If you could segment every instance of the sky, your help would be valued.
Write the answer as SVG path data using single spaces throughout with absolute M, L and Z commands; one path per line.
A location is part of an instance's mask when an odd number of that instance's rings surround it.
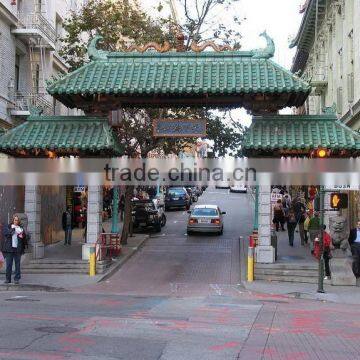
M 273 60 L 288 69 L 291 67 L 293 57 L 295 54 L 295 49 L 289 49 L 290 39 L 294 38 L 297 33 L 303 15 L 299 13 L 300 5 L 304 4 L 304 0 L 237 0 L 230 12 L 220 11 L 215 15 L 219 21 L 225 23 L 231 20 L 235 14 L 239 17 L 247 19 L 243 21 L 240 30 L 242 35 L 241 44 L 241 50 L 247 50 L 265 47 L 265 40 L 257 35 L 265 30 L 274 40 L 276 48 L 275 56 Z M 160 0 L 138 0 L 150 15 L 155 16 L 158 14 L 154 7 Z M 244 111 L 239 110 L 234 117 L 238 117 L 240 122 L 248 127 L 252 119 Z M 164 15 L 170 13 L 170 9 L 167 0 L 162 0 Z M 179 2 L 177 6 L 180 18 L 181 16 L 181 7 Z M 196 0 L 188 0 L 190 4 L 191 2 Z M 289 112 L 289 108 L 283 112 Z M 179 1 L 175 0 L 175 3 Z

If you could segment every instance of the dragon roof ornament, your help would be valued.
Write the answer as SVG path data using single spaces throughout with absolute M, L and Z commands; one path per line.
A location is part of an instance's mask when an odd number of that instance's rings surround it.
M 259 36 L 263 37 L 266 39 L 267 45 L 265 48 L 255 49 L 251 51 L 253 59 L 254 58 L 263 58 L 268 59 L 273 57 L 275 52 L 275 45 L 273 39 L 268 35 L 266 31 L 263 31 Z
M 101 35 L 95 35 L 95 36 L 89 43 L 87 51 L 90 60 L 106 60 L 107 58 L 108 52 L 103 50 L 100 50 L 96 48 L 97 43 L 104 39 L 103 38 Z
M 142 46 L 140 45 L 132 45 L 126 48 L 121 49 L 124 52 L 135 52 L 143 53 L 150 49 L 153 49 L 160 53 L 163 53 L 171 51 L 176 51 L 171 46 L 169 42 L 165 41 L 162 45 L 153 41 Z M 250 51 L 253 58 L 262 58 L 267 59 L 273 57 L 275 52 L 275 45 L 273 40 L 265 31 L 259 35 L 266 39 L 267 45 L 265 48 L 255 49 Z M 104 38 L 100 35 L 96 35 L 89 43 L 87 51 L 89 56 L 90 60 L 107 60 L 108 58 L 109 52 L 107 51 L 97 49 L 96 45 Z M 207 41 L 200 45 L 197 41 L 193 41 L 190 47 L 192 51 L 198 53 L 203 51 L 210 46 L 215 52 L 231 51 L 235 51 L 239 49 L 239 47 L 235 47 L 233 48 L 228 45 L 218 45 L 211 41 Z

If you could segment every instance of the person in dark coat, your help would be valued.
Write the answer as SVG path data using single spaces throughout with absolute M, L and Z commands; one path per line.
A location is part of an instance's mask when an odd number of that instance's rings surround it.
M 356 278 L 360 278 L 360 221 L 358 221 L 357 224 L 357 228 L 351 229 L 350 231 L 349 238 L 349 242 L 350 244 L 353 257 L 353 265 L 352 265 L 354 276 L 355 274 Z
M 13 261 L 15 264 L 15 270 L 14 283 L 18 284 L 21 278 L 21 270 L 20 265 L 21 261 L 21 257 L 24 253 L 27 246 L 27 236 L 21 224 L 18 216 L 14 216 L 11 224 L 5 226 L 3 233 L 3 239 L 1 249 L 6 262 L 6 278 L 5 283 L 7 284 L 11 283 L 11 277 L 12 273 Z
M 62 227 L 65 233 L 65 245 L 71 245 L 71 241 L 73 225 L 73 220 L 71 211 L 70 207 L 67 207 L 66 211 L 63 213 L 62 218 Z

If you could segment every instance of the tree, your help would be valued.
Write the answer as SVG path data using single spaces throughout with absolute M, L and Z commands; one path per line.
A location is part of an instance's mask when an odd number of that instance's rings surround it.
M 149 42 L 155 42 L 162 43 L 166 40 L 174 45 L 176 34 L 169 31 L 174 27 L 169 19 L 154 20 L 144 13 L 139 7 L 128 0 L 90 0 L 77 12 L 73 12 L 64 24 L 65 36 L 61 39 L 63 45 L 60 53 L 69 64 L 72 71 L 84 64 L 87 60 L 86 53 L 88 43 L 97 33 L 104 37 L 101 47 L 107 50 L 120 50 L 130 42 L 139 45 L 143 45 Z M 195 143 L 196 139 L 160 139 L 152 137 L 152 120 L 160 116 L 177 116 L 184 115 L 209 119 L 210 138 L 214 139 L 217 154 L 225 154 L 227 146 L 234 150 L 238 141 L 238 134 L 230 127 L 221 123 L 220 119 L 204 109 L 191 109 L 187 108 L 171 110 L 125 108 L 120 110 L 123 114 L 120 126 L 114 129 L 120 142 L 125 146 L 125 155 L 132 157 L 138 156 L 139 152 L 144 159 L 151 150 L 161 148 L 167 154 L 172 152 L 177 153 L 187 144 Z M 188 2 L 184 0 L 184 8 L 186 15 L 186 20 L 182 28 L 187 33 L 187 51 L 191 41 L 200 38 L 204 39 L 208 35 L 205 26 L 210 24 L 208 17 L 216 8 L 222 5 L 226 6 L 238 0 L 203 0 L 202 10 L 197 11 L 194 19 L 191 14 Z M 126 243 L 131 218 L 130 203 L 133 192 L 133 186 L 127 186 L 125 197 L 125 209 L 122 242 Z M 238 34 L 232 29 L 227 30 L 220 23 L 221 27 L 213 33 L 211 37 L 221 39 L 223 35 L 227 38 L 226 43 L 230 43 L 229 34 Z M 200 6 L 200 0 L 196 0 L 196 4 Z
M 70 72 L 84 64 L 86 60 L 87 42 L 97 34 L 103 35 L 102 47 L 108 50 L 110 49 L 114 51 L 119 50 L 123 47 L 130 41 L 136 44 L 144 44 L 155 40 L 161 43 L 167 39 L 167 34 L 160 22 L 154 20 L 147 15 L 136 5 L 128 0 L 90 0 L 77 12 L 72 12 L 69 18 L 65 21 L 63 26 L 66 34 L 61 40 L 62 44 L 60 54 L 70 66 Z

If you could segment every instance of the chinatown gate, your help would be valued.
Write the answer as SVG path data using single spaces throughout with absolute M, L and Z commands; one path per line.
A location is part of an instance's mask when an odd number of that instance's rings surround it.
M 192 44 L 192 51 L 186 52 L 170 50 L 165 46 L 157 45 L 154 51 L 147 51 L 154 44 L 141 47 L 134 47 L 122 52 L 109 52 L 97 49 L 96 45 L 102 39 L 98 35 L 91 41 L 88 48 L 89 62 L 75 71 L 53 81 L 46 89 L 54 98 L 70 108 L 83 109 L 85 116 L 70 117 L 33 115 L 23 124 L 5 133 L 0 140 L 0 151 L 15 157 L 60 157 L 64 156 L 91 157 L 121 156 L 121 147 L 113 133 L 108 119 L 110 111 L 128 107 L 162 107 L 173 108 L 182 106 L 215 108 L 242 107 L 254 115 L 253 123 L 245 138 L 244 149 L 247 156 L 305 156 L 318 147 L 330 148 L 345 156 L 359 150 L 359 142 L 350 129 L 339 125 L 334 115 L 313 116 L 287 115 L 278 115 L 279 110 L 288 107 L 301 107 L 312 90 L 309 84 L 271 60 L 275 51 L 274 43 L 267 33 L 262 33 L 267 43 L 266 48 L 250 51 L 231 50 L 209 43 L 204 46 Z M 270 218 L 271 208 L 270 187 L 259 187 L 259 240 L 257 252 L 257 262 L 274 262 L 274 251 L 270 239 Z M 39 223 L 41 215 L 39 188 L 35 186 L 25 186 L 25 211 L 29 218 L 28 231 L 32 234 L 33 257 L 44 257 Z M 87 238 L 85 248 L 95 244 L 101 232 L 102 190 L 101 186 L 88 186 Z M 275 125 L 284 129 L 282 135 L 274 134 Z M 201 51 L 208 46 L 212 47 L 214 51 Z M 345 146 L 348 150 L 345 155 L 340 152 Z M 343 136 L 336 136 L 340 131 Z

